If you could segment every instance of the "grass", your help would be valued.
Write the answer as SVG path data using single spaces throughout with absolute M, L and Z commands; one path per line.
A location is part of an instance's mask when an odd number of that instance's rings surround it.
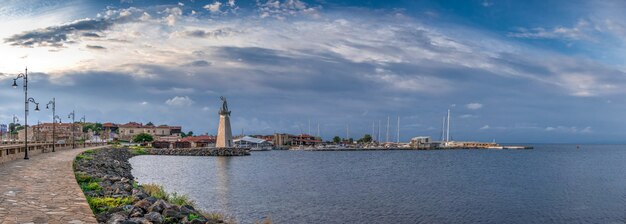
M 196 219 L 199 219 L 200 217 L 200 216 L 196 214 L 190 213 L 188 216 L 188 221 L 192 221 Z
M 147 194 L 155 198 L 160 199 L 166 200 L 169 198 L 169 194 L 166 192 L 164 190 L 162 186 L 155 184 L 143 184 L 145 185 L 141 185 L 144 189 Z
M 146 148 L 139 146 L 138 146 L 131 146 L 129 147 L 131 154 L 136 155 L 145 155 L 149 153 L 144 149 Z
M 93 158 L 94 157 L 87 156 L 83 154 L 79 154 L 76 158 L 76 160 L 92 160 Z
M 121 207 L 125 205 L 133 204 L 132 203 L 134 198 L 130 197 L 120 197 L 116 198 L 110 197 L 87 197 L 87 200 L 94 214 L 105 212 L 112 208 Z
M 79 183 L 96 182 L 101 181 L 97 178 L 94 178 L 86 173 L 84 172 L 76 172 L 75 174 L 77 182 Z
M 159 185 L 155 184 L 143 184 L 145 185 L 141 185 L 148 195 L 158 199 L 162 199 L 169 202 L 170 203 L 181 206 L 188 205 L 194 207 L 196 206 L 194 201 L 190 199 L 187 195 L 183 194 L 179 194 L 176 192 L 170 194 L 164 191 L 163 187 Z

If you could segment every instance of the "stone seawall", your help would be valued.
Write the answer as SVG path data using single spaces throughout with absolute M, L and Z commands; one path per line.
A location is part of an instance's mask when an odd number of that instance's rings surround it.
M 250 155 L 250 150 L 247 148 L 189 148 L 187 149 L 144 149 L 151 155 L 167 155 L 188 156 L 245 156 Z

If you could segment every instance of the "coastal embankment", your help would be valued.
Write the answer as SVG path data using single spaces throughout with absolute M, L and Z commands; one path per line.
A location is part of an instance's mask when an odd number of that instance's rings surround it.
M 77 155 L 73 165 L 77 181 L 86 196 L 87 200 L 99 223 L 222 223 L 230 223 L 218 214 L 207 214 L 195 209 L 193 201 L 189 200 L 186 196 L 175 193 L 169 194 L 157 185 L 148 185 L 144 186 L 138 185 L 131 173 L 131 166 L 128 159 L 136 155 L 146 154 L 152 150 L 140 148 L 103 148 L 105 149 L 89 150 Z

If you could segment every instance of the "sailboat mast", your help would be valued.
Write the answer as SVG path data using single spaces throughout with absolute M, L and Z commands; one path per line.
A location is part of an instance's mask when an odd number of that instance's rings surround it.
M 446 137 L 446 141 L 449 141 L 450 137 L 450 109 L 448 109 L 447 118 L 447 126 Z
M 378 123 L 378 131 L 377 142 L 380 142 L 381 134 L 381 129 L 380 131 L 381 125 L 381 120 L 379 120 Z
M 398 116 L 397 125 L 397 143 L 401 142 L 400 141 L 400 116 Z
M 387 121 L 386 136 L 386 141 L 384 142 L 389 142 L 389 130 L 390 122 L 390 118 L 389 115 Z
M 442 142 L 445 141 L 445 130 L 446 118 L 445 115 L 442 119 L 442 123 L 441 136 L 441 140 Z

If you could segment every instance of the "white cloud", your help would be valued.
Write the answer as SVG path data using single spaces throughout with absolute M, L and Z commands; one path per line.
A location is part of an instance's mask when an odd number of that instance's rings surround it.
M 139 104 L 143 105 L 147 105 L 149 103 L 145 101 L 144 101 Z
M 203 8 L 215 14 L 216 13 L 221 13 L 220 8 L 222 4 L 221 2 L 217 1 L 213 2 L 215 3 L 205 5 Z
M 228 0 L 228 5 L 231 7 L 235 7 L 235 0 Z
M 471 118 L 475 118 L 477 117 L 476 115 L 468 114 L 464 114 L 460 116 L 459 117 L 463 119 Z
M 195 102 L 192 100 L 187 96 L 175 96 L 174 98 L 166 100 L 165 104 L 172 106 L 189 106 L 193 104 Z
M 483 104 L 479 103 L 468 103 L 470 104 L 466 104 L 466 108 L 467 108 L 471 110 L 477 110 L 483 107 Z
M 572 133 L 592 133 L 593 131 L 591 127 L 589 126 L 583 128 L 579 128 L 575 126 L 557 126 L 555 127 L 549 126 L 545 128 L 545 131 L 552 132 Z
M 485 130 L 490 129 L 490 126 L 489 125 L 485 125 L 478 130 Z

